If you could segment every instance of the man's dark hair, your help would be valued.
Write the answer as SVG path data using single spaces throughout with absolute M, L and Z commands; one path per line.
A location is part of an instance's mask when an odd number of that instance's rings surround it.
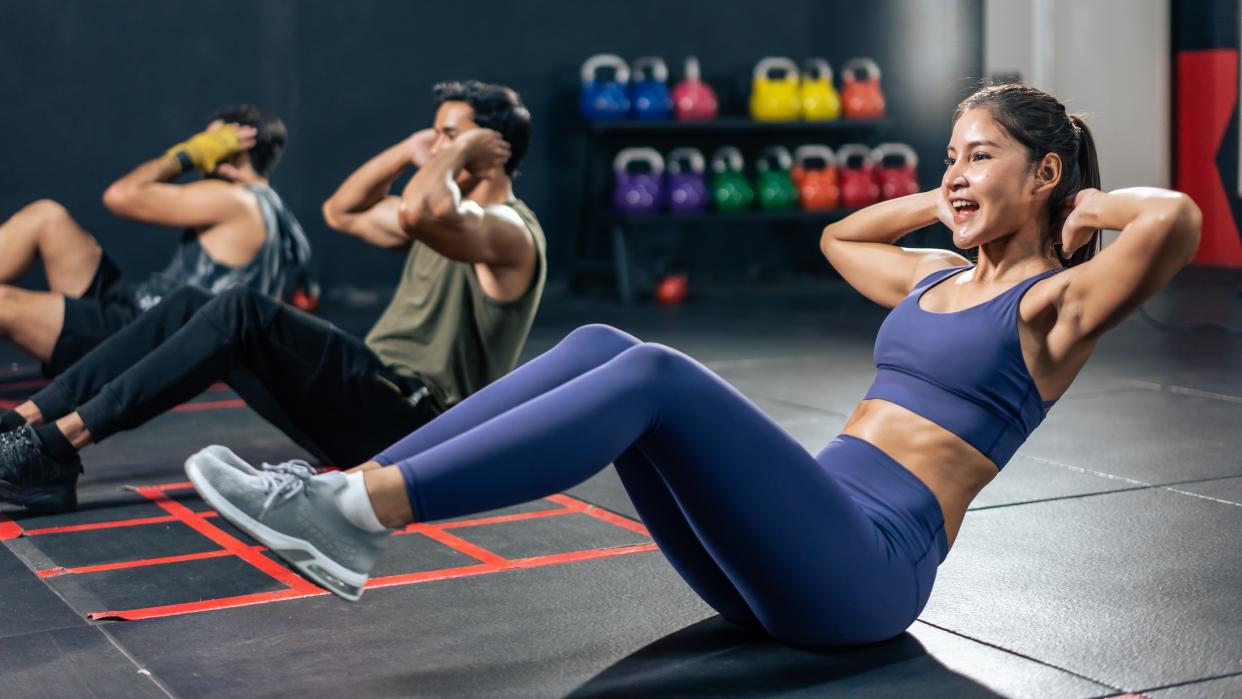
M 497 131 L 510 146 L 511 155 L 505 166 L 505 173 L 511 177 L 515 177 L 519 166 L 528 149 L 531 130 L 531 117 L 516 91 L 504 86 L 484 83 L 476 80 L 441 82 L 432 89 L 436 108 L 448 101 L 463 101 L 473 109 L 473 121 L 479 126 Z
M 267 178 L 274 169 L 282 154 L 287 138 L 287 131 L 283 122 L 277 117 L 263 113 L 259 108 L 251 104 L 243 104 L 224 108 L 212 115 L 209 121 L 221 120 L 227 123 L 233 123 L 256 128 L 255 144 L 248 152 L 252 167 L 260 175 Z

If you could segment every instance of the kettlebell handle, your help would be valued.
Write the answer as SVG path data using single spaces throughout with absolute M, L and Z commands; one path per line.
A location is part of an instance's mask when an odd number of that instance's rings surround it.
M 744 169 L 744 159 L 740 150 L 733 146 L 722 146 L 715 151 L 711 160 L 711 167 L 713 171 L 717 173 L 730 172 L 742 172 Z
M 917 166 L 918 160 L 917 154 L 913 148 L 907 144 L 901 143 L 883 143 L 876 146 L 872 153 L 872 158 L 875 163 L 882 163 L 883 159 L 890 156 L 900 156 L 904 159 L 905 163 L 911 166 Z
M 633 161 L 645 161 L 651 166 L 652 172 L 658 176 L 664 172 L 665 166 L 665 160 L 656 149 L 649 147 L 636 147 L 620 150 L 613 160 L 613 172 L 624 172 Z
M 786 57 L 781 57 L 769 56 L 761 59 L 756 65 L 754 72 L 754 77 L 756 80 L 763 79 L 768 79 L 769 73 L 774 69 L 783 69 L 786 74 L 784 80 L 786 82 L 797 83 L 799 79 L 798 65 L 791 59 Z
M 701 82 L 701 76 L 699 63 L 697 57 L 693 56 L 688 56 L 685 61 L 684 80 L 691 82 Z
M 818 81 L 822 80 L 832 84 L 834 75 L 833 71 L 828 61 L 822 58 L 808 58 L 803 63 L 803 75 L 811 79 Z M 817 77 L 809 77 L 817 75 Z
M 812 158 L 819 158 L 824 160 L 826 164 L 825 167 L 835 167 L 837 163 L 837 157 L 828 146 L 820 144 L 807 144 L 797 148 L 794 152 L 794 162 L 800 167 L 805 168 L 804 162 Z
M 670 151 L 665 158 L 666 163 L 670 173 L 678 173 L 682 171 L 681 162 L 688 162 L 692 173 L 703 173 L 706 168 L 705 158 L 699 149 L 690 147 L 681 147 Z
M 862 165 L 873 164 L 873 150 L 868 146 L 861 144 L 846 144 L 839 147 L 836 151 L 838 166 L 844 169 L 862 169 L 860 168 L 851 168 L 850 163 L 850 159 L 854 157 L 862 158 Z
M 842 68 L 843 79 L 847 82 L 854 82 L 858 79 L 854 75 L 861 70 L 867 72 L 867 80 L 879 80 L 881 77 L 881 71 L 878 64 L 871 58 L 860 57 L 852 59 L 846 63 Z
M 662 58 L 655 56 L 643 56 L 635 59 L 630 65 L 630 71 L 636 81 L 641 80 L 644 69 L 650 70 L 651 79 L 657 82 L 663 83 L 667 82 L 669 74 L 667 65 Z
M 792 165 L 792 157 L 788 149 L 783 146 L 775 145 L 763 148 L 760 152 L 756 161 L 756 168 L 761 171 L 768 171 L 774 169 L 769 162 L 774 162 L 777 170 L 781 170 L 788 171 Z
M 629 82 L 630 72 L 629 67 L 621 57 L 614 54 L 597 54 L 588 58 L 583 64 L 581 70 L 581 78 L 584 83 L 595 81 L 595 75 L 599 68 L 610 67 L 615 70 L 615 82 L 623 84 Z

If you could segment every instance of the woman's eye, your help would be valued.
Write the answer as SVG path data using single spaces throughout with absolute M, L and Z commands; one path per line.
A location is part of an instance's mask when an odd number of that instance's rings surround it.
M 977 152 L 972 155 L 972 160 L 989 159 L 991 157 L 987 154 L 982 152 Z
M 946 157 L 943 162 L 946 167 L 952 166 L 956 162 L 956 158 Z

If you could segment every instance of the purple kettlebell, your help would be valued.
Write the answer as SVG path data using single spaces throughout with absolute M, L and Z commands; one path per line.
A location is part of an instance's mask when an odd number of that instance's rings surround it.
M 701 151 L 695 148 L 685 147 L 675 149 L 667 154 L 668 172 L 665 197 L 671 212 L 684 214 L 702 212 L 708 208 L 710 200 L 705 177 L 706 161 Z
M 617 154 L 613 162 L 615 185 L 613 200 L 614 207 L 618 212 L 628 214 L 649 214 L 658 212 L 663 204 L 662 187 L 663 175 L 665 167 L 663 158 L 658 151 L 649 147 L 623 149 Z M 647 167 L 640 171 L 631 167 L 636 163 L 644 163 Z

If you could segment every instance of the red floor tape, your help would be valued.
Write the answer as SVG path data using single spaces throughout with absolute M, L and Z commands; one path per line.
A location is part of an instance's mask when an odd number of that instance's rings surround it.
M 214 512 L 197 512 L 170 497 L 167 492 L 191 489 L 188 481 L 138 487 L 134 490 L 165 511 L 166 515 L 26 530 L 0 513 L 0 538 L 32 537 L 179 522 L 221 547 L 215 550 L 73 567 L 57 567 L 36 571 L 37 576 L 44 579 L 138 568 L 147 568 L 191 561 L 237 557 L 283 585 L 285 589 L 140 608 L 89 612 L 86 616 L 93 620 L 138 620 L 187 614 L 324 595 L 328 593 L 267 556 L 264 547 L 246 543 L 211 522 L 219 516 Z M 476 560 L 479 564 L 371 578 L 366 588 L 383 588 L 563 564 L 656 551 L 654 542 L 545 555 L 516 559 L 508 559 L 453 534 L 450 530 L 577 514 L 589 516 L 630 532 L 649 537 L 647 529 L 640 523 L 565 495 L 554 495 L 545 499 L 557 507 L 528 512 L 432 524 L 414 524 L 402 530 L 399 535 L 422 535 Z

